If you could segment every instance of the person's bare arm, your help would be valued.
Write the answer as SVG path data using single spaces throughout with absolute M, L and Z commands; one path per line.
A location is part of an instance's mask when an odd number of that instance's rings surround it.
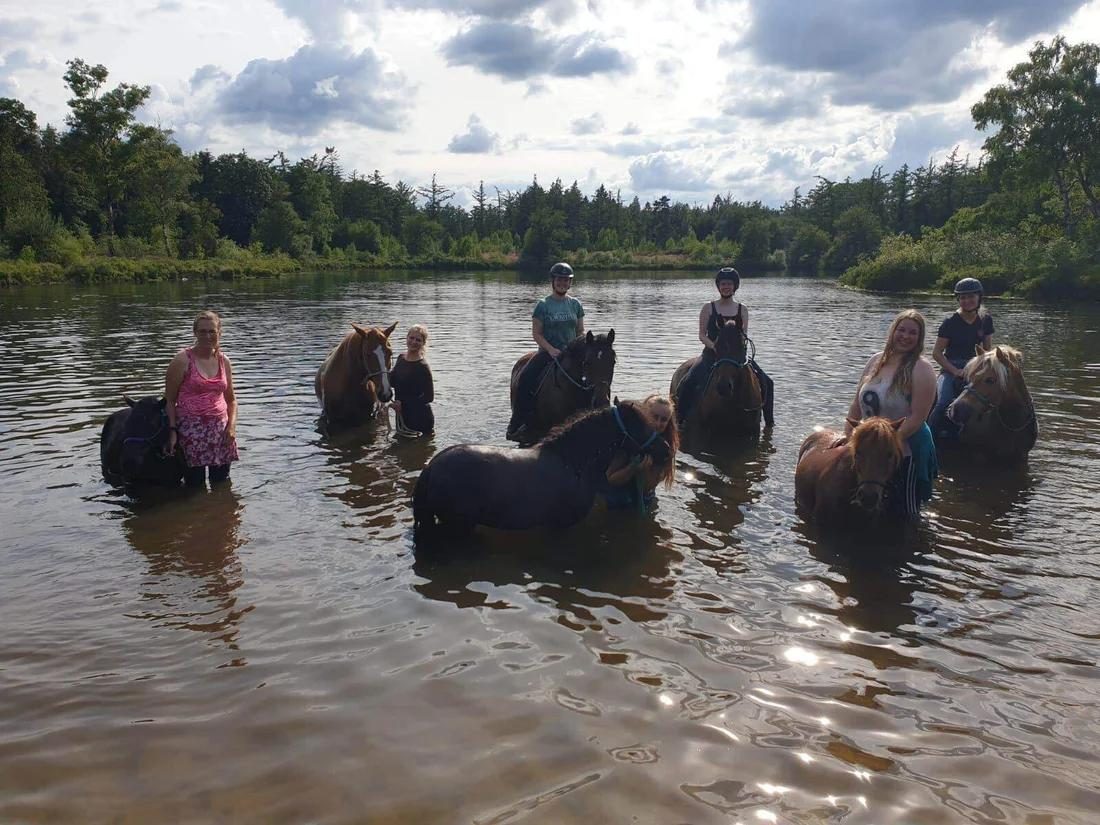
M 946 358 L 945 351 L 949 343 L 949 339 L 944 337 L 937 337 L 932 354 L 933 359 L 948 375 L 959 376 L 963 373 L 957 368 Z
M 912 398 L 910 414 L 905 420 L 899 429 L 899 435 L 903 440 L 913 435 L 925 422 L 935 401 L 936 391 L 936 380 L 935 371 L 930 362 L 922 357 L 915 363 L 913 371 L 911 393 Z
M 716 343 L 710 339 L 707 334 L 707 330 L 710 314 L 710 303 L 704 305 L 700 312 L 699 321 L 698 337 L 700 342 L 707 348 L 713 349 Z
M 238 408 L 233 381 L 233 375 L 230 361 L 227 356 L 222 355 L 223 363 L 227 382 L 227 386 L 224 395 L 227 404 L 228 420 L 226 430 L 226 438 L 230 440 L 235 439 L 236 435 L 236 427 Z
M 176 406 L 179 389 L 186 374 L 188 359 L 185 351 L 181 351 L 171 361 L 166 372 L 165 387 L 166 413 L 170 430 L 167 451 L 170 455 L 175 450 L 177 442 L 177 415 Z
M 560 350 L 549 343 L 545 338 L 543 334 L 543 325 L 541 319 L 535 318 L 532 321 L 532 338 L 540 348 L 547 352 L 554 358 L 560 357 Z

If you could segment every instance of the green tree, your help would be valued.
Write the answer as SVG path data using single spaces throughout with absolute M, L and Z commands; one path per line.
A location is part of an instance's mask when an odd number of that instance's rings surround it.
M 7 238 L 14 253 L 27 243 L 25 239 L 15 239 L 15 226 L 52 226 L 48 209 L 48 196 L 40 169 L 41 148 L 35 115 L 14 99 L 0 97 L 0 234 Z M 26 235 L 21 228 L 18 234 Z
M 301 258 L 311 247 L 311 239 L 306 230 L 306 224 L 297 214 L 291 204 L 286 201 L 277 201 L 264 209 L 260 214 L 253 229 L 252 239 L 261 243 L 267 252 L 282 251 Z
M 807 275 L 816 275 L 819 271 L 822 260 L 831 243 L 830 236 L 823 230 L 813 225 L 802 225 L 796 231 L 787 252 L 787 262 L 789 270 L 792 274 Z
M 66 119 L 69 130 L 66 139 L 79 167 L 92 186 L 102 228 L 109 235 L 115 235 L 118 208 L 126 193 L 126 140 L 135 124 L 135 113 L 151 94 L 149 86 L 135 86 L 123 83 L 110 90 L 103 90 L 109 71 L 102 65 L 91 66 L 79 59 L 69 60 L 64 78 L 73 96 L 68 101 L 70 112 Z
M 742 227 L 739 239 L 741 246 L 741 254 L 737 264 L 750 268 L 764 266 L 771 251 L 771 229 L 768 221 L 762 218 L 750 218 Z
M 1029 60 L 1016 65 L 1008 74 L 1008 82 L 991 88 L 971 110 L 976 126 L 980 129 L 997 129 L 985 140 L 984 147 L 998 168 L 1013 172 L 1023 180 L 1032 182 L 1053 181 L 1059 195 L 1066 232 L 1073 235 L 1077 221 L 1073 200 L 1075 188 L 1082 194 L 1092 216 L 1100 219 L 1100 87 L 1097 82 L 1100 48 L 1097 44 L 1070 45 L 1060 35 L 1048 43 L 1037 43 L 1029 53 Z
M 147 126 L 134 126 L 131 138 L 131 153 L 123 169 L 133 203 L 141 224 L 154 231 L 163 245 L 165 254 L 172 257 L 175 253 L 173 247 L 174 237 L 177 233 L 177 221 L 189 202 L 189 187 L 198 177 L 193 159 L 184 155 L 179 147 L 171 139 L 171 132 Z
M 534 268 L 543 266 L 550 261 L 559 259 L 564 256 L 565 243 L 568 237 L 565 225 L 565 215 L 561 212 L 544 207 L 535 211 L 531 216 L 524 238 L 520 262 L 525 266 Z
M 866 207 L 856 206 L 848 209 L 839 215 L 835 223 L 836 235 L 832 244 L 822 259 L 822 268 L 825 273 L 839 275 L 857 263 L 861 257 L 873 254 L 878 250 L 882 236 L 882 227 L 878 220 Z

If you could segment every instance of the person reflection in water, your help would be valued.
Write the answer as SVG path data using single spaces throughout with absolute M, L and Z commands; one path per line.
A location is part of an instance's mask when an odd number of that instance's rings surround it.
M 931 498 L 932 482 L 938 471 L 932 434 L 925 421 L 935 399 L 936 373 L 930 361 L 923 356 L 926 326 L 924 317 L 915 308 L 900 312 L 889 327 L 883 351 L 872 356 L 865 366 L 848 413 L 845 433 L 850 436 L 854 429 L 851 422 L 877 416 L 889 419 L 905 419 L 898 431 L 902 441 L 903 459 L 888 495 L 889 505 L 896 514 L 911 519 L 919 515 L 921 504 Z
M 607 486 L 604 495 L 609 509 L 621 510 L 632 509 L 642 512 L 652 510 L 656 503 L 656 488 L 661 482 L 669 489 L 674 481 L 676 456 L 679 446 L 679 436 L 673 402 L 666 396 L 652 394 L 643 401 L 656 430 L 663 440 L 663 449 L 656 451 L 657 458 L 650 454 L 641 457 L 619 450 L 612 459 L 606 472 Z
M 210 634 L 235 650 L 240 619 L 247 611 L 238 607 L 236 591 L 242 586 L 242 566 L 236 551 L 247 542 L 241 533 L 242 501 L 229 485 L 219 485 L 208 493 L 200 493 L 201 501 L 193 497 L 175 497 L 150 503 L 135 503 L 133 512 L 123 521 L 124 533 L 130 545 L 147 560 L 149 574 L 142 579 L 144 608 L 140 616 L 157 623 Z

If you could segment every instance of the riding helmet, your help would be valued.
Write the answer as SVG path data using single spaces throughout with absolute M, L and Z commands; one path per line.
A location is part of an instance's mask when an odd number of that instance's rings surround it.
M 732 267 L 722 267 L 717 273 L 715 277 L 715 284 L 718 285 L 722 280 L 732 281 L 735 285 L 735 289 L 740 287 L 740 276 L 736 269 Z
M 568 277 L 571 281 L 574 277 L 574 273 L 572 268 L 568 263 L 562 262 L 558 262 L 551 267 L 549 272 L 550 278 L 561 277 Z
M 954 292 L 955 296 L 967 294 L 977 294 L 981 295 L 984 291 L 982 284 L 977 278 L 970 277 L 966 277 L 959 280 L 954 287 Z

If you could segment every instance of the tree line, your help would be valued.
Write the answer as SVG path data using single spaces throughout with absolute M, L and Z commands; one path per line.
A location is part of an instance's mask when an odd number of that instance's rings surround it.
M 732 263 L 747 270 L 841 276 L 862 287 L 931 286 L 964 267 L 985 271 L 1011 264 L 1010 238 L 1024 230 L 1037 250 L 1057 241 L 1075 287 L 1091 265 L 1082 252 L 1097 233 L 1100 170 L 1093 139 L 1100 121 L 1096 84 L 1097 46 L 1070 46 L 1058 37 L 1049 44 L 1037 44 L 1028 63 L 1019 65 L 972 110 L 976 125 L 990 131 L 985 157 L 976 162 L 953 151 L 945 160 L 839 181 L 819 177 L 804 195 L 800 188 L 779 208 L 720 195 L 704 205 L 675 202 L 666 195 L 645 203 L 600 186 L 590 195 L 557 179 L 545 187 L 536 178 L 520 192 L 480 184 L 468 209 L 454 204 L 455 192 L 435 177 L 420 186 L 344 170 L 336 147 L 302 159 L 183 151 L 167 130 L 139 123 L 136 115 L 149 96 L 149 86 L 109 85 L 107 68 L 73 59 L 63 77 L 71 95 L 63 128 L 39 127 L 36 116 L 18 100 L 0 97 L 0 271 L 44 265 L 77 270 L 94 260 L 100 271 L 111 271 L 110 262 L 145 260 L 172 271 L 171 262 L 234 262 L 248 271 L 274 261 L 337 266 L 541 267 L 561 257 L 586 267 L 704 267 Z M 1019 284 L 1009 275 L 988 271 L 1010 289 Z

